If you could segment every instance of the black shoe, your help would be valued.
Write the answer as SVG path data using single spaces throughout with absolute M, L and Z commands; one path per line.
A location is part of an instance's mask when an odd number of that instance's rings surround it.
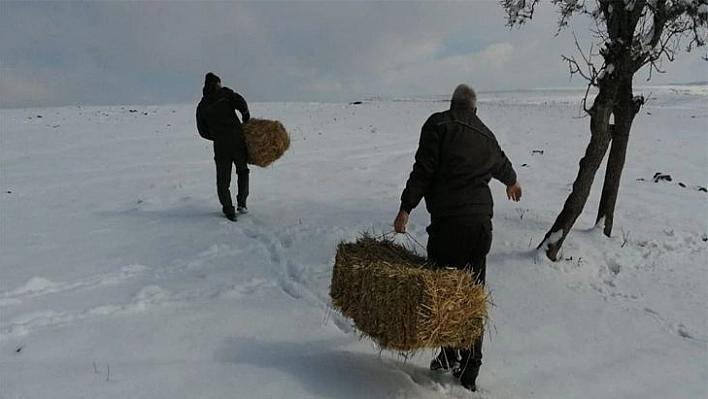
M 459 367 L 460 361 L 458 351 L 450 348 L 443 348 L 440 352 L 437 357 L 432 360 L 430 364 L 430 371 L 446 371 L 453 370 Z
M 229 213 L 225 214 L 226 218 L 231 221 L 235 222 L 237 221 L 237 217 L 235 213 Z
M 453 371 L 453 376 L 459 379 L 462 386 L 467 389 L 474 392 L 476 391 L 476 379 L 478 375 L 479 371 L 479 366 L 471 365 L 466 366 L 462 365 Z

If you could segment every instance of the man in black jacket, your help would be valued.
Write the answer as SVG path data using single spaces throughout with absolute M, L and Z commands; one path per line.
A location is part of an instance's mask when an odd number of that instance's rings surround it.
M 244 139 L 242 125 L 234 110 L 238 110 L 241 114 L 245 124 L 250 118 L 247 104 L 244 98 L 239 94 L 226 87 L 222 87 L 220 78 L 210 72 L 206 74 L 202 98 L 197 107 L 196 114 L 197 128 L 201 137 L 213 141 L 214 157 L 216 166 L 217 194 L 222 207 L 222 211 L 229 220 L 236 221 L 236 210 L 240 213 L 248 213 L 246 203 L 249 192 L 249 170 L 247 164 L 247 150 Z M 232 164 L 236 166 L 238 192 L 237 197 L 237 210 L 233 205 L 230 190 Z
M 493 177 L 507 186 L 506 191 L 509 199 L 519 201 L 521 197 L 521 187 L 511 163 L 502 150 L 493 134 L 476 115 L 477 108 L 475 92 L 466 85 L 460 85 L 454 90 L 449 111 L 432 114 L 423 126 L 413 168 L 401 197 L 400 210 L 394 222 L 395 232 L 405 233 L 410 212 L 425 198 L 426 207 L 431 217 L 431 225 L 427 228 L 428 236 L 427 252 L 429 260 L 438 267 L 453 267 L 470 271 L 478 284 L 484 284 L 486 276 L 486 256 L 491 247 L 492 233 L 493 200 L 488 184 Z M 452 370 L 464 387 L 474 391 L 482 357 L 482 336 L 469 348 L 442 348 L 440 353 L 431 363 L 430 370 Z

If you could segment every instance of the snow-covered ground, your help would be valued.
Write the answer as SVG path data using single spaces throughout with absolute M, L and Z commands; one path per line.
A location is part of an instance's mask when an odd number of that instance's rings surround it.
M 449 377 L 426 370 L 433 351 L 423 351 L 408 359 L 378 350 L 329 308 L 328 292 L 336 244 L 366 231 L 391 232 L 400 194 L 411 168 L 420 127 L 430 113 L 447 108 L 447 101 L 364 101 L 361 105 L 306 103 L 250 103 L 253 116 L 281 120 L 291 133 L 292 145 L 284 157 L 267 169 L 251 168 L 250 213 L 232 224 L 219 213 L 210 143 L 196 136 L 193 105 L 59 108 L 0 110 L 0 398 L 706 398 L 708 394 L 708 195 L 699 188 L 708 186 L 708 88 L 701 86 L 643 89 L 636 91 L 654 96 L 634 122 L 612 239 L 593 227 L 604 170 L 600 171 L 586 210 L 566 242 L 562 261 L 553 264 L 534 251 L 564 202 L 589 138 L 588 119 L 579 117 L 581 91 L 543 90 L 518 93 L 480 93 L 480 116 L 491 127 L 514 164 L 525 192 L 521 203 L 507 202 L 500 182 L 491 184 L 496 200 L 493 247 L 488 259 L 488 281 L 494 303 L 477 393 L 466 392 Z M 412 213 L 409 229 L 418 242 L 426 241 L 427 214 L 422 206 Z M 656 172 L 672 176 L 672 181 L 652 181 Z

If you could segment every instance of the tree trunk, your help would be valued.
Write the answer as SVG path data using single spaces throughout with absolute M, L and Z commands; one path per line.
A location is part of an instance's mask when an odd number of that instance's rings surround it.
M 611 236 L 613 224 L 615 206 L 617 200 L 621 177 L 626 157 L 626 153 L 629 135 L 634 117 L 638 111 L 638 108 L 633 100 L 631 76 L 619 85 L 619 91 L 616 104 L 614 108 L 614 114 L 615 124 L 611 130 L 611 146 L 607 165 L 605 178 L 596 222 L 598 223 L 604 220 L 604 233 L 607 237 Z
M 590 111 L 591 119 L 590 125 L 591 139 L 584 156 L 579 163 L 579 171 L 570 194 L 566 200 L 563 208 L 550 230 L 546 234 L 543 241 L 539 244 L 538 249 L 545 246 L 547 257 L 553 261 L 558 260 L 558 255 L 564 240 L 586 204 L 596 173 L 604 157 L 610 142 L 609 120 L 613 110 L 616 87 L 612 81 L 602 85 Z

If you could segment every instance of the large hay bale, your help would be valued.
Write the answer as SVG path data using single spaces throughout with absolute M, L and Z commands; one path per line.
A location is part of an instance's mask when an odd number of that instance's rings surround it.
M 273 120 L 251 118 L 244 126 L 244 137 L 248 151 L 248 163 L 261 167 L 265 167 L 281 157 L 290 145 L 290 139 L 288 134 L 281 122 Z
M 487 318 L 487 293 L 483 286 L 474 283 L 469 272 L 450 269 L 433 270 L 424 258 L 413 254 L 404 247 L 389 240 L 365 236 L 353 243 L 340 243 L 337 250 L 330 290 L 330 294 L 334 308 L 353 320 L 355 327 L 378 344 L 381 348 L 403 352 L 446 346 L 462 348 L 471 347 L 475 339 L 481 335 Z

